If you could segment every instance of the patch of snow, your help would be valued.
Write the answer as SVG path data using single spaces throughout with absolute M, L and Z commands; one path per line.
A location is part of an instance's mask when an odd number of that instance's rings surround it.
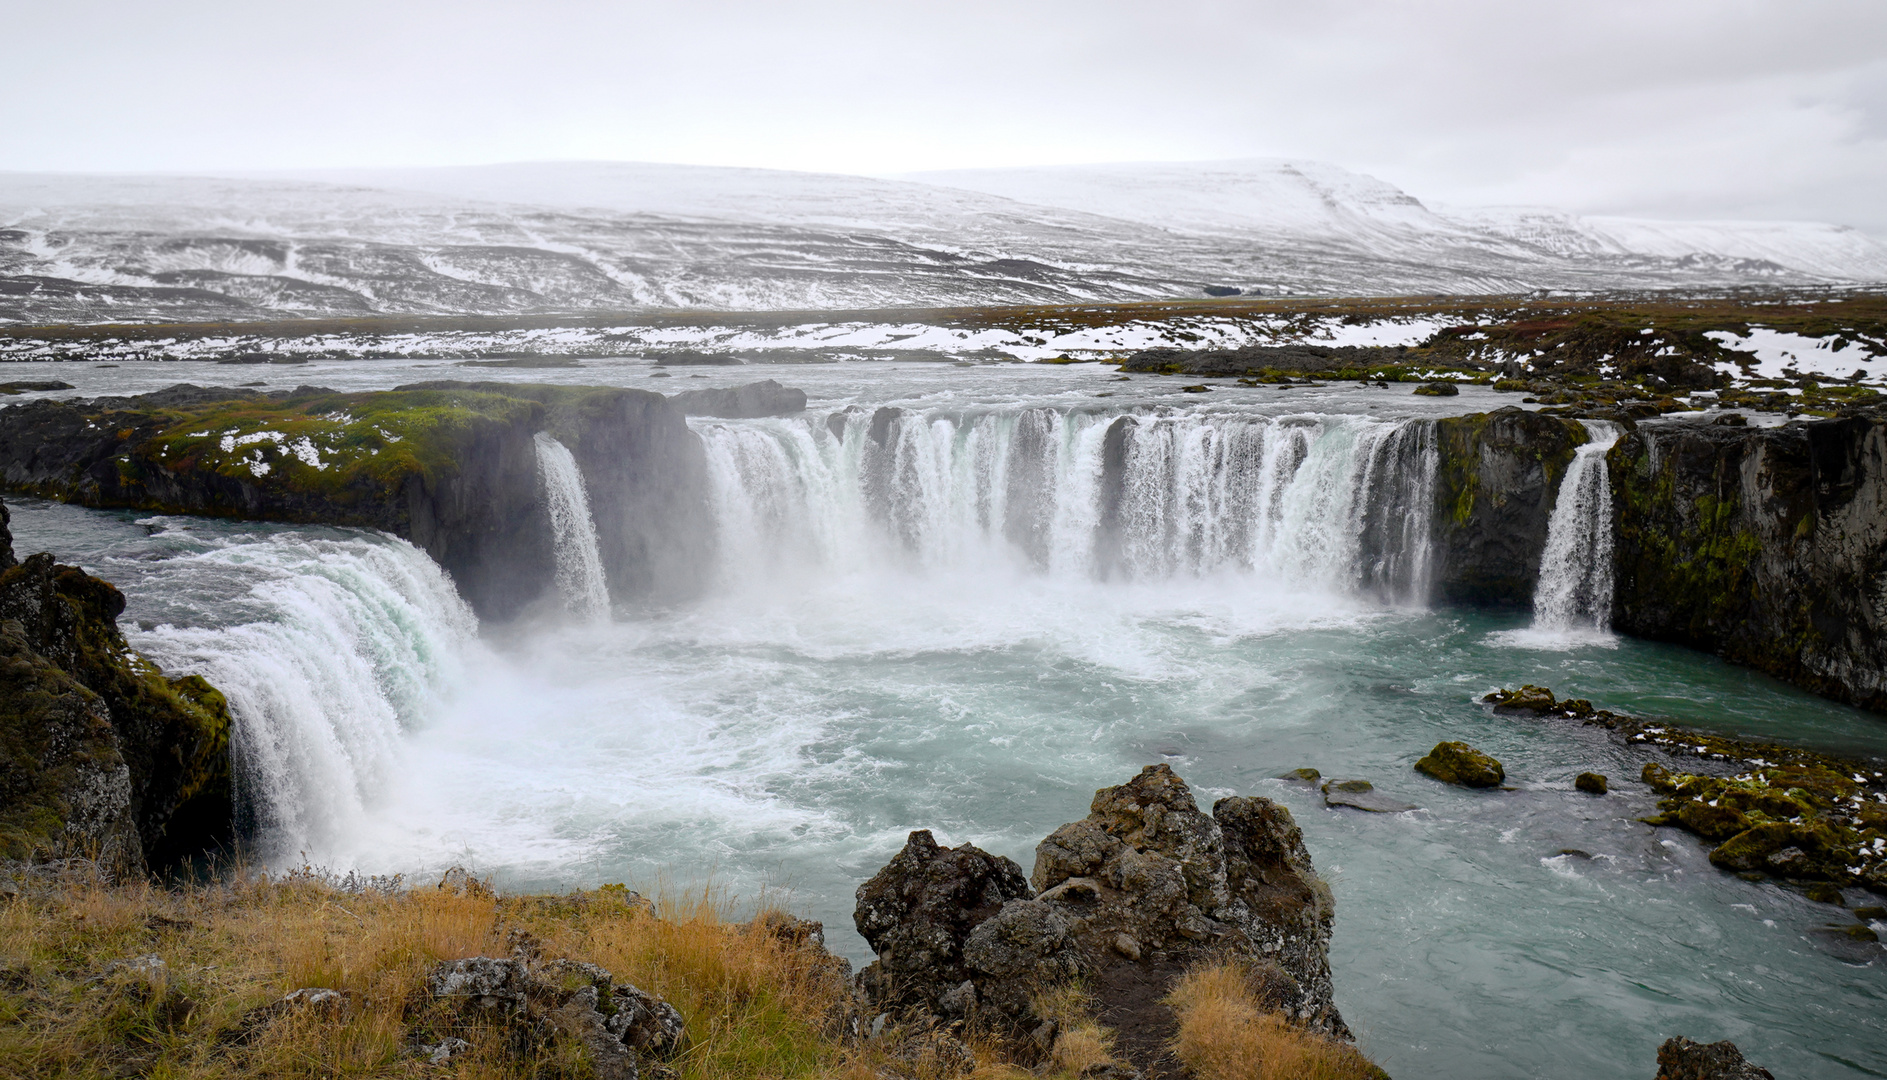
M 1887 371 L 1887 362 L 1871 354 L 1866 347 L 1852 344 L 1840 349 L 1834 348 L 1835 337 L 1817 338 L 1752 325 L 1746 337 L 1727 331 L 1710 331 L 1704 334 L 1726 348 L 1755 354 L 1757 361 L 1752 367 L 1753 377 L 1772 379 L 1785 378 L 1785 369 L 1792 369 L 1806 375 L 1845 379 L 1857 369 L 1872 377 Z M 1719 361 L 1718 368 L 1729 370 L 1733 366 Z

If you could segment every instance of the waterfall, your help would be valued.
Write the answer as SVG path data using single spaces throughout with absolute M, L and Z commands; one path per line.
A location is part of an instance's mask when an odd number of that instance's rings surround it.
M 1578 448 L 1560 484 L 1549 525 L 1534 597 L 1535 629 L 1549 631 L 1608 630 L 1614 591 L 1612 559 L 1612 507 L 1606 454 L 1622 434 L 1619 427 L 1611 422 L 1585 420 L 1589 440 Z
M 596 529 L 591 515 L 582 476 L 568 447 L 541 431 L 534 436 L 538 471 L 545 491 L 548 514 L 553 531 L 557 586 L 568 610 L 586 619 L 602 619 L 609 611 L 609 598 Z
M 1239 571 L 1291 585 L 1358 592 L 1392 602 L 1421 604 L 1427 599 L 1429 530 L 1437 456 L 1433 423 L 1338 415 L 1274 417 L 1170 410 L 1114 414 L 1048 408 L 941 414 L 890 408 L 842 412 L 821 420 L 696 421 L 706 446 L 724 575 L 731 585 L 769 579 L 785 569 L 818 571 L 881 564 L 937 569 L 984 565 L 1022 566 L 1046 574 L 1139 580 Z
M 139 591 L 183 600 L 172 621 L 127 628 L 129 640 L 167 670 L 200 673 L 226 695 L 233 720 L 232 747 L 239 812 L 262 846 L 263 857 L 288 856 L 344 833 L 363 813 L 394 767 L 404 732 L 437 714 L 448 688 L 461 681 L 466 650 L 475 647 L 476 620 L 447 577 L 427 555 L 401 539 L 336 530 L 253 531 L 206 540 L 201 527 L 181 519 L 158 519 L 177 523 L 155 539 L 172 548 L 142 581 Z

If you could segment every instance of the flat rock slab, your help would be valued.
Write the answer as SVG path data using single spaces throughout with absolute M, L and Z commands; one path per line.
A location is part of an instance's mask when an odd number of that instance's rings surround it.
M 1365 780 L 1333 780 L 1324 784 L 1321 788 L 1327 807 L 1348 807 L 1374 813 L 1396 813 L 1420 809 L 1420 807 L 1393 799 L 1375 790 L 1372 783 Z

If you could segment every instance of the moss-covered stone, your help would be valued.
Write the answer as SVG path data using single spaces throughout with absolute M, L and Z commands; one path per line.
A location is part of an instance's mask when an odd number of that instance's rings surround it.
M 1515 607 L 1531 605 L 1552 510 L 1564 472 L 1588 434 L 1580 423 L 1508 407 L 1490 413 L 1444 418 L 1434 422 L 1438 456 L 1431 530 L 1432 576 L 1435 599 L 1446 602 Z
M 1455 741 L 1439 742 L 1426 756 L 1417 761 L 1414 766 L 1417 771 L 1443 782 L 1473 788 L 1488 788 L 1501 786 L 1505 778 L 1504 769 L 1499 761 L 1463 742 Z
M 1643 763 L 1641 779 L 1661 796 L 1659 814 L 1645 819 L 1649 824 L 1682 828 L 1715 845 L 1711 862 L 1730 872 L 1867 887 L 1887 894 L 1887 771 L 1882 764 L 1630 717 L 1595 708 L 1582 699 L 1558 699 L 1546 688 L 1528 686 L 1521 691 L 1495 691 L 1482 700 L 1501 712 L 1573 719 L 1608 730 L 1625 745 L 1698 760 L 1699 766 L 1725 772 L 1679 772 L 1656 760 Z
M 1604 775 L 1591 772 L 1582 772 L 1576 778 L 1574 784 L 1575 789 L 1582 792 L 1595 795 L 1604 795 L 1608 793 L 1609 787 L 1608 779 Z

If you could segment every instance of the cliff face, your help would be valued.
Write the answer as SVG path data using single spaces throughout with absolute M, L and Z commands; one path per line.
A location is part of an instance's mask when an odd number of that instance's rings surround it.
M 1508 407 L 1489 413 L 1438 419 L 1436 435 L 1439 454 L 1432 535 L 1432 600 L 1443 603 L 1523 607 L 1531 604 L 1549 523 L 1561 480 L 1578 447 L 1588 439 L 1584 427 L 1575 421 Z
M 1887 712 L 1887 419 L 1859 416 L 1762 429 L 1728 425 L 1652 424 L 1626 435 L 1608 456 L 1617 519 L 1615 627 L 1623 632 L 1707 649 L 1829 697 Z
M 0 673 L 0 858 L 90 857 L 117 876 L 169 863 L 232 839 L 228 707 L 219 693 L 196 675 L 170 678 L 126 644 L 115 623 L 125 599 L 113 586 L 41 553 L 16 563 L 8 536 L 0 530 Z
M 612 592 L 621 600 L 686 592 L 698 581 L 699 552 L 708 541 L 701 448 L 680 412 L 659 395 L 635 390 L 452 382 L 423 384 L 387 392 L 344 394 L 308 387 L 280 396 L 180 386 L 151 395 L 73 403 L 42 401 L 0 410 L 0 477 L 10 489 L 94 506 L 375 528 L 408 538 L 441 564 L 482 617 L 512 617 L 552 586 L 555 554 L 532 437 L 545 430 L 569 444 L 586 479 Z

